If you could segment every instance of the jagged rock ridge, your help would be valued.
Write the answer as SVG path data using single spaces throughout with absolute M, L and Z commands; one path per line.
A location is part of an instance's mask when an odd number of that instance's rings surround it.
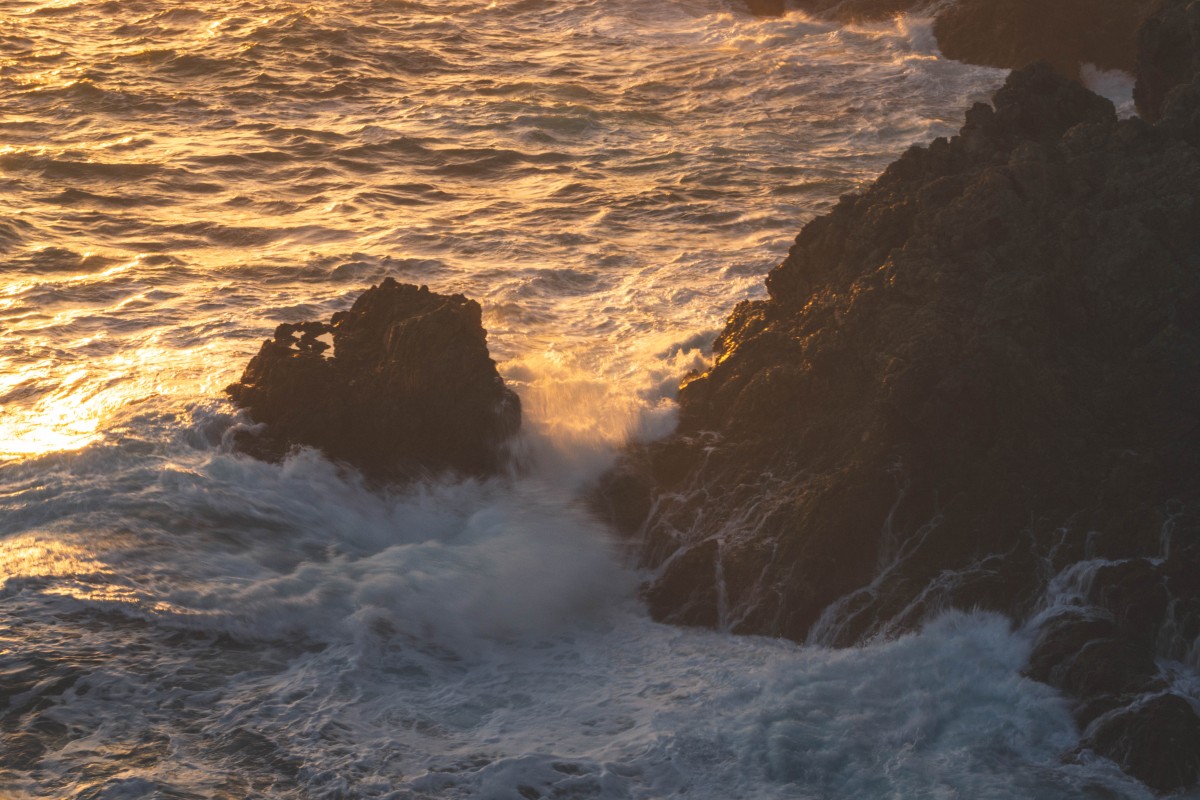
M 1193 81 L 1200 72 L 1200 4 L 1192 0 L 1163 0 L 1155 14 L 1139 29 L 1134 96 L 1140 114 L 1150 122 L 1166 121 L 1168 126 L 1184 132 L 1196 128 L 1197 91 Z M 1169 104 L 1168 97 L 1175 88 L 1179 90 Z
M 1110 757 L 1155 788 L 1165 792 L 1197 781 L 1198 726 L 1191 704 L 1170 693 L 1156 656 L 1196 663 L 1200 618 L 1200 324 L 1200 154 L 1183 128 L 1116 119 L 1111 104 L 1039 64 L 1014 73 L 989 105 L 972 107 L 959 136 L 906 152 L 870 187 L 804 227 L 787 258 L 767 279 L 769 299 L 739 304 L 714 347 L 715 365 L 680 388 L 680 429 L 666 441 L 633 449 L 600 490 L 600 504 L 615 522 L 641 537 L 643 564 L 658 571 L 645 593 L 653 615 L 663 620 L 843 645 L 909 630 L 943 608 L 990 609 L 1030 622 L 1041 631 L 1030 672 L 1075 697 L 1085 746 Z M 1081 584 L 1067 601 L 1046 591 L 1073 568 Z M 1160 723 L 1174 733 L 1153 739 L 1129 734 Z
M 347 311 L 334 314 L 329 324 L 317 321 L 280 325 L 248 365 L 240 381 L 225 390 L 256 422 L 265 423 L 265 431 L 239 437 L 241 448 L 258 457 L 276 460 L 297 444 L 318 448 L 331 458 L 351 464 L 373 478 L 390 480 L 449 470 L 478 477 L 496 472 L 504 466 L 503 445 L 520 427 L 520 400 L 505 386 L 489 356 L 478 303 L 459 294 L 443 295 L 389 278 L 363 293 Z M 327 333 L 332 340 L 333 358 L 323 354 L 331 345 L 321 340 Z

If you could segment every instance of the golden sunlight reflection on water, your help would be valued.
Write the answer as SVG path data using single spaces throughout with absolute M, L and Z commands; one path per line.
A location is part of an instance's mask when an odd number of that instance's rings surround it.
M 80 448 L 97 438 L 104 410 L 109 401 L 101 391 L 88 396 L 78 390 L 86 384 L 87 370 L 77 370 L 59 380 L 58 389 L 34 405 L 7 409 L 0 423 L 0 457 L 22 457 Z M 0 377 L 0 391 L 7 395 L 18 394 L 22 389 L 35 390 L 40 382 L 50 378 L 45 369 L 35 373 L 17 373 Z
M 49 584 L 39 588 L 43 594 L 72 598 L 83 602 L 130 606 L 154 613 L 187 613 L 172 604 L 150 598 L 142 591 L 125 583 L 105 564 L 86 549 L 59 536 L 41 535 L 35 533 L 0 539 L 0 589 L 10 580 L 51 580 Z
M 7 579 L 16 577 L 33 578 L 64 577 L 104 573 L 103 565 L 80 547 L 58 539 L 31 534 L 28 534 L 0 540 L 0 577 Z
M 45 362 L 23 369 L 13 368 L 0 357 L 0 398 L 5 398 L 0 416 L 0 461 L 16 460 L 81 449 L 119 428 L 120 416 L 152 400 L 198 396 L 218 390 L 219 379 L 201 372 L 211 358 L 213 348 L 205 346 L 183 350 L 164 347 L 149 343 L 134 350 L 91 361 L 87 365 L 62 374 Z M 171 365 L 181 363 L 190 365 L 192 369 L 180 369 Z

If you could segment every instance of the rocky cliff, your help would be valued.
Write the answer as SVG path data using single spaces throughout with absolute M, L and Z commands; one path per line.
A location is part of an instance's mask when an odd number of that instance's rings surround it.
M 1186 136 L 1192 131 L 1192 143 L 1196 143 L 1193 132 L 1198 128 L 1195 116 L 1198 104 L 1194 80 L 1200 72 L 1200 4 L 1190 0 L 1163 0 L 1158 10 L 1139 30 L 1134 97 L 1142 117 L 1155 123 L 1167 118 L 1165 127 L 1172 128 Z M 1169 98 L 1170 94 L 1177 89 L 1176 97 Z
M 809 223 L 767 281 L 768 299 L 738 305 L 715 344 L 713 367 L 682 382 L 679 430 L 668 440 L 633 449 L 604 483 L 597 502 L 615 523 L 639 538 L 642 564 L 655 572 L 644 593 L 654 616 L 664 620 L 841 645 L 907 631 L 944 608 L 987 609 L 1010 615 L 1037 637 L 1029 673 L 1075 697 L 1083 749 L 1106 755 L 1160 792 L 1193 785 L 1200 767 L 1200 726 L 1195 699 L 1173 691 L 1171 663 L 1200 665 L 1200 170 L 1196 119 L 1179 99 L 1168 124 L 1116 119 L 1111 104 L 1038 64 L 1013 73 L 992 103 L 972 107 L 958 136 L 909 150 L 863 193 L 845 197 L 832 212 Z

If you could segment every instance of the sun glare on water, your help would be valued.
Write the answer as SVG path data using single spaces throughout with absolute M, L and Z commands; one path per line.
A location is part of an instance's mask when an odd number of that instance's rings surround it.
M 88 375 L 85 370 L 78 370 L 62 379 L 59 388 L 32 407 L 14 408 L 0 419 L 0 457 L 10 458 L 37 455 L 83 447 L 100 436 L 100 426 L 106 406 L 113 400 L 101 392 L 83 396 L 77 391 Z M 7 396 L 19 393 L 22 388 L 34 388 L 39 378 L 21 374 L 0 377 L 0 391 Z
M 190 356 L 204 365 L 204 347 L 181 351 L 148 344 L 130 352 L 114 354 L 60 375 L 48 364 L 37 364 L 22 370 L 0 362 L 0 381 L 0 462 L 81 449 L 110 434 L 119 435 L 124 417 L 158 401 L 170 402 L 172 397 L 200 395 L 213 389 L 211 377 L 179 370 L 173 363 Z

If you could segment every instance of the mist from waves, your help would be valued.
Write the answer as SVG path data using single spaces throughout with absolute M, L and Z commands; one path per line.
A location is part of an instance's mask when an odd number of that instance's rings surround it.
M 999 616 L 950 613 L 916 634 L 841 652 L 782 641 L 660 625 L 647 618 L 606 534 L 561 491 L 535 477 L 431 484 L 388 495 L 370 491 L 311 452 L 278 467 L 234 456 L 219 445 L 227 419 L 200 422 L 172 445 L 170 466 L 133 451 L 90 447 L 73 457 L 50 457 L 3 473 L 30 500 L 9 523 L 26 531 L 5 539 L 1 598 L 9 625 L 0 637 L 8 702 L 2 725 L 12 753 L 0 767 L 0 778 L 14 797 L 333 798 L 781 798 L 963 796 L 1056 798 L 1149 797 L 1143 788 L 1103 760 L 1068 758 L 1078 739 L 1066 702 L 1052 689 L 1021 676 L 1031 639 Z
M 452 2 L 13 2 L 0 3 L 0 204 L 0 407 L 0 785 L 9 797 L 771 798 L 928 796 L 1139 797 L 1142 789 L 1106 764 L 1068 757 L 1077 737 L 1060 697 L 1019 675 L 1029 641 L 997 617 L 950 615 L 917 635 L 843 652 L 657 625 L 645 617 L 619 546 L 577 503 L 576 492 L 625 439 L 669 430 L 677 378 L 706 359 L 708 344 L 735 302 L 753 296 L 802 223 L 877 173 L 909 144 L 952 132 L 966 106 L 991 92 L 1002 74 L 941 61 L 920 20 L 844 29 L 802 16 L 757 21 L 723 0 Z M 526 472 L 487 482 L 439 480 L 382 494 L 311 452 L 271 466 L 232 453 L 230 433 L 244 423 L 219 396 L 276 323 L 330 315 L 386 275 L 480 299 L 492 352 L 527 409 Z

